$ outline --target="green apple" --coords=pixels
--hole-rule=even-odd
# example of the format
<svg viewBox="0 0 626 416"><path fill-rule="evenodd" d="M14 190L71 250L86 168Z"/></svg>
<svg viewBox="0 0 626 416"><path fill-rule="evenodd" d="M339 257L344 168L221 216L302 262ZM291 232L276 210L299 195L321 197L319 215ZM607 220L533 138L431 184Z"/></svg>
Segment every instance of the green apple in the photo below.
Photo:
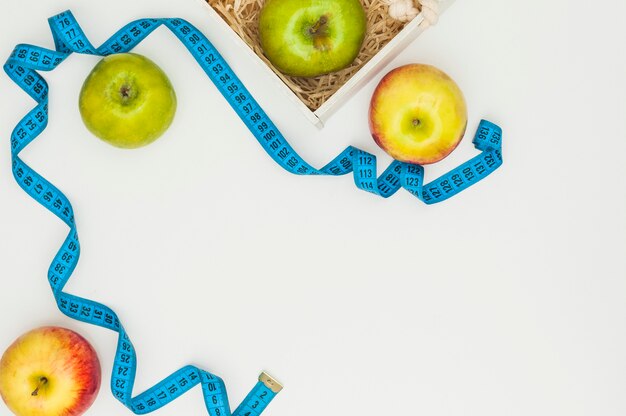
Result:
<svg viewBox="0 0 626 416"><path fill-rule="evenodd" d="M467 108L462 92L456 83L446 74L433 66L418 64L412 64L396 68L384 76L376 88L371 99L369 110L369 124L372 137L378 145L396 160L422 165L434 163L444 158L454 150L464 135L467 123Z"/></svg>
<svg viewBox="0 0 626 416"><path fill-rule="evenodd" d="M83 414L93 403L99 390L101 379L101 370L99 361L95 350L82 336L68 329L57 327L43 327L31 331L21 336L6 350L0 361L0 395L11 411L18 416L32 416L55 415L77 416Z"/></svg>
<svg viewBox="0 0 626 416"><path fill-rule="evenodd" d="M350 65L359 53L365 36L366 24L365 12L359 0L267 0L260 13L259 20L259 34L261 45L266 56L275 67L287 75L302 77L312 77L340 70Z"/></svg>
<svg viewBox="0 0 626 416"><path fill-rule="evenodd" d="M111 55L104 58L97 64L86 79L80 92L79 107L84 124L93 134L112 145L123 148L137 148L153 142L165 132L173 121L177 104L176 96L172 84L164 72L153 62L147 58L138 54L124 53Z"/></svg>

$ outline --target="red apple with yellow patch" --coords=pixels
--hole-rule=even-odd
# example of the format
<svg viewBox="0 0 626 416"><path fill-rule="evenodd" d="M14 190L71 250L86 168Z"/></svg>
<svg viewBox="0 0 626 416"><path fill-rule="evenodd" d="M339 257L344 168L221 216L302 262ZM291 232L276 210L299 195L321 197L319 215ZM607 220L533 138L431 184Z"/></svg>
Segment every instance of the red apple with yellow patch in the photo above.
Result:
<svg viewBox="0 0 626 416"><path fill-rule="evenodd" d="M370 103L369 114L369 125L372 136L378 145L396 160L421 165L434 163L444 158L454 150L464 135L467 123L467 109L463 95L459 87L450 77L440 70L432 66L420 64L412 64L396 68L383 77L375 90Z"/></svg>
<svg viewBox="0 0 626 416"><path fill-rule="evenodd" d="M0 395L13 413L18 416L80 416L91 406L99 390L101 378L100 364L95 350L82 336L71 330L57 327L43 327L31 331L19 337L6 351L0 360Z"/></svg>

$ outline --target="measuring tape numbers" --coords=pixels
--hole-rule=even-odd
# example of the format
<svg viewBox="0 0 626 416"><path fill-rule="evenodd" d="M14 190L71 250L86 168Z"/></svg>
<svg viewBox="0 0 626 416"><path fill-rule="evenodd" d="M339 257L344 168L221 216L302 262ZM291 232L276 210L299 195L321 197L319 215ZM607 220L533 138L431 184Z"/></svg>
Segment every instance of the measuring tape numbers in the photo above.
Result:
<svg viewBox="0 0 626 416"><path fill-rule="evenodd" d="M187 366L175 372L146 391L133 398L132 394L136 373L137 356L131 341L115 312L103 304L67 293L63 289L75 268L80 254L80 246L72 206L65 195L19 157L20 152L46 128L48 120L48 84L38 71L52 71L73 52L102 56L130 51L160 25L164 25L172 31L189 51L269 155L285 170L298 175L343 175L353 172L356 187L387 198L403 187L427 204L443 201L484 178L501 165L501 128L487 121L481 121L474 139L474 146L482 152L474 158L425 186L422 166L395 161L377 178L376 156L354 147L349 147L321 169L315 169L296 153L207 38L191 24L181 19L141 19L124 26L97 49L92 45L69 10L49 18L49 24L53 35L55 50L24 44L17 45L4 66L5 71L13 81L36 101L37 105L21 119L11 134L12 171L15 179L23 190L68 225L70 232L48 268L48 279L59 309L70 318L112 330L119 334L110 388L117 399L136 414L145 414L160 408L197 385L201 385L207 410L211 416L258 416L283 387L266 373L261 374L257 383L239 406L231 413L224 381L217 376L193 366Z"/></svg>

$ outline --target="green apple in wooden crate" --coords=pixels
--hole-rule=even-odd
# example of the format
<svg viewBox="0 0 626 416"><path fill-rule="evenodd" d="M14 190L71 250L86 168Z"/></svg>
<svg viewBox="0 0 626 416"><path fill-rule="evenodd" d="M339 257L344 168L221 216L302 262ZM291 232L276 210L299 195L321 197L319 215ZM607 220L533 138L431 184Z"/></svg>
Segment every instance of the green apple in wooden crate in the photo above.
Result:
<svg viewBox="0 0 626 416"><path fill-rule="evenodd" d="M350 65L359 53L365 36L366 25L365 12L359 0L268 0L262 8L259 18L259 37L264 53L273 65L282 72L290 76L312 77L340 70Z"/></svg>

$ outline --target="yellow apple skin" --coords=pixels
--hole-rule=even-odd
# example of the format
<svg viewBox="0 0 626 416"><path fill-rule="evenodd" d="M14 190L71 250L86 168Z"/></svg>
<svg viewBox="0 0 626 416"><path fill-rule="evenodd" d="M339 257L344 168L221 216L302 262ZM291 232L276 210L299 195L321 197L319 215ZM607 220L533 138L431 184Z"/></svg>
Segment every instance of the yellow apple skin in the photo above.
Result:
<svg viewBox="0 0 626 416"><path fill-rule="evenodd" d="M369 126L373 138L378 145L395 159L404 162L423 165L440 161L454 150L464 135L467 124L467 108L462 92L454 81L442 71L432 66L420 64L411 64L396 68L384 76L373 93L369 109Z"/></svg>
<svg viewBox="0 0 626 416"><path fill-rule="evenodd" d="M91 406L99 390L101 378L100 364L95 350L82 336L70 330L57 327L43 327L31 331L19 337L6 351L0 360L0 395L11 411L18 416L80 416Z"/></svg>

